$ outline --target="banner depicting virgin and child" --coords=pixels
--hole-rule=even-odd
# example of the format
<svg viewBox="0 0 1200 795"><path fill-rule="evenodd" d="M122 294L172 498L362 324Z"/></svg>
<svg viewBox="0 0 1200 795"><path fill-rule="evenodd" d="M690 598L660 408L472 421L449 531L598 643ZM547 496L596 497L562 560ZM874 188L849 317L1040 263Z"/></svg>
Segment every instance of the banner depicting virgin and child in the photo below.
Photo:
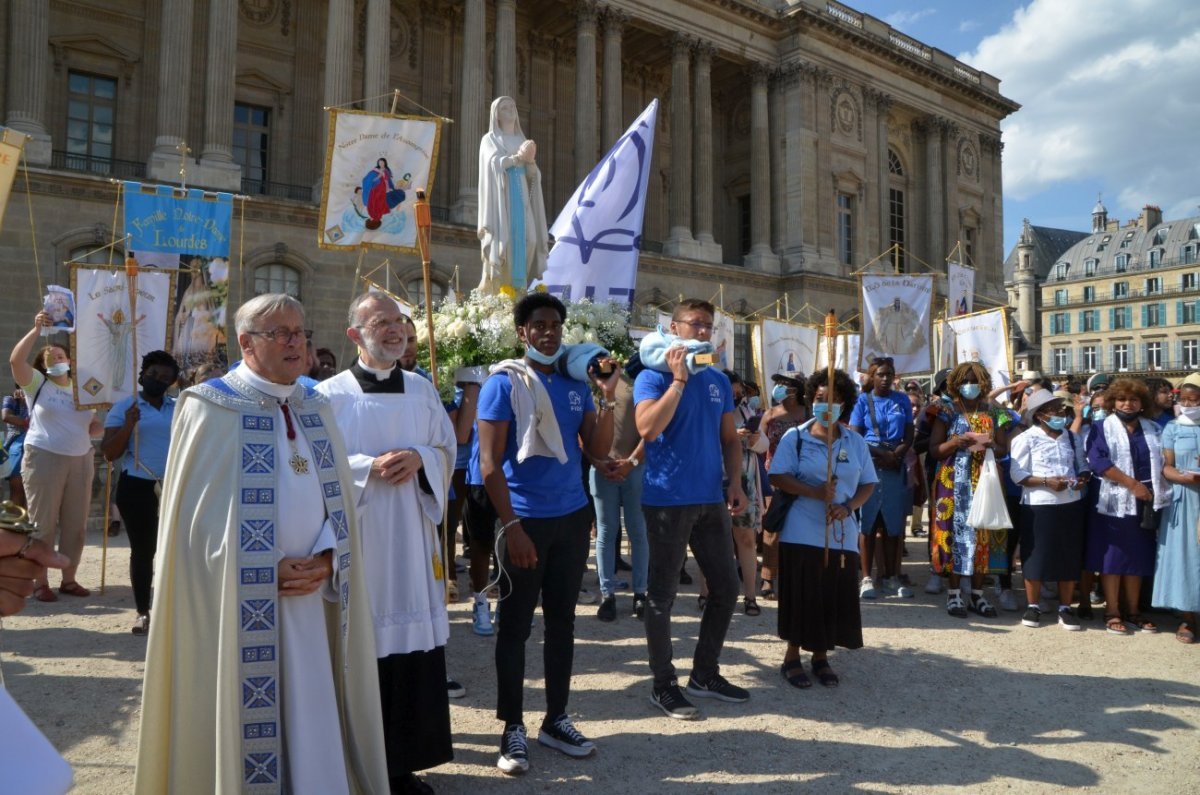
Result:
<svg viewBox="0 0 1200 795"><path fill-rule="evenodd" d="M436 118L400 116L333 109L330 113L329 143L324 174L318 241L320 247L330 249L348 249L367 247L417 252L417 231L413 207L418 189L431 196L442 122Z"/></svg>

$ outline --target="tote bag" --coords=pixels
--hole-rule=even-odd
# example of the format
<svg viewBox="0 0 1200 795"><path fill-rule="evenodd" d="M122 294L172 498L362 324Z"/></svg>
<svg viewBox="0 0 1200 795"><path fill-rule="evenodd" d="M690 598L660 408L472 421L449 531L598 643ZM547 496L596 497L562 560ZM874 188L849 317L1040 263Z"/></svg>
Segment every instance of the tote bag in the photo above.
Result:
<svg viewBox="0 0 1200 795"><path fill-rule="evenodd" d="M999 468L995 460L992 449L987 449L985 455L969 512L966 520L968 525L976 529L1007 529L1013 526L1005 504L1003 487L1000 477Z"/></svg>

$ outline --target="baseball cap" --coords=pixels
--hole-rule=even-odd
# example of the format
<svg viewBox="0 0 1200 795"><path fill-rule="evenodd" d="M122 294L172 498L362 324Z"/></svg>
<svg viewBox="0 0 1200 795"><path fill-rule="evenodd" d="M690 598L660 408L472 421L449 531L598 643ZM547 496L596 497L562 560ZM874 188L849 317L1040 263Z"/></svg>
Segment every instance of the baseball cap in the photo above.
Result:
<svg viewBox="0 0 1200 795"><path fill-rule="evenodd" d="M1087 391L1093 392L1105 389L1112 380L1110 374L1099 372L1092 375L1087 382Z"/></svg>

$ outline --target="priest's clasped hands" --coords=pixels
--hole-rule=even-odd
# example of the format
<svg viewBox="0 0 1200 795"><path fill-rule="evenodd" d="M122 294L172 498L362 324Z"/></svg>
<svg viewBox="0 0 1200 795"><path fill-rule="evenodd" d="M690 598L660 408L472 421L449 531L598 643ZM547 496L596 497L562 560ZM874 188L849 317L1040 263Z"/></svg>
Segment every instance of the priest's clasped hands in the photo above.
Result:
<svg viewBox="0 0 1200 795"><path fill-rule="evenodd" d="M422 468L423 464L420 454L411 448L404 448L383 453L375 458L371 467L371 477L377 477L392 485L399 485L409 480Z"/></svg>
<svg viewBox="0 0 1200 795"><path fill-rule="evenodd" d="M332 562L332 550L326 550L318 554L304 558L283 558L277 566L279 596L297 596L310 594L318 590L333 573Z"/></svg>

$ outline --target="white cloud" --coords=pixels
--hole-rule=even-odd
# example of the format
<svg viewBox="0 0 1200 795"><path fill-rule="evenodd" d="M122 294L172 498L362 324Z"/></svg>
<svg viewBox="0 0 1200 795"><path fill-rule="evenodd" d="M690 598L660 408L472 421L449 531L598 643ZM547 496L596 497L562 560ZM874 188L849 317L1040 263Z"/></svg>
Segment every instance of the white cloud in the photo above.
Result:
<svg viewBox="0 0 1200 795"><path fill-rule="evenodd" d="M1031 0L1004 28L981 41L977 50L959 58L1001 79L1001 93L1024 106L1004 123L1004 182L1006 198L1024 199L1082 182L1094 183L1119 203L1107 202L1111 216L1132 217L1146 203L1160 204L1170 218L1172 210L1192 216L1197 200L1196 131L1200 129L1200 5L1192 0Z"/></svg>
<svg viewBox="0 0 1200 795"><path fill-rule="evenodd" d="M904 9L894 12L883 18L883 21L889 25L903 31L904 28L915 23L920 20L936 13L936 9L931 7L927 7L919 10L912 10Z"/></svg>
<svg viewBox="0 0 1200 795"><path fill-rule="evenodd" d="M979 20L969 19L965 19L958 25L958 32L963 33L967 33L979 28L980 24Z"/></svg>

